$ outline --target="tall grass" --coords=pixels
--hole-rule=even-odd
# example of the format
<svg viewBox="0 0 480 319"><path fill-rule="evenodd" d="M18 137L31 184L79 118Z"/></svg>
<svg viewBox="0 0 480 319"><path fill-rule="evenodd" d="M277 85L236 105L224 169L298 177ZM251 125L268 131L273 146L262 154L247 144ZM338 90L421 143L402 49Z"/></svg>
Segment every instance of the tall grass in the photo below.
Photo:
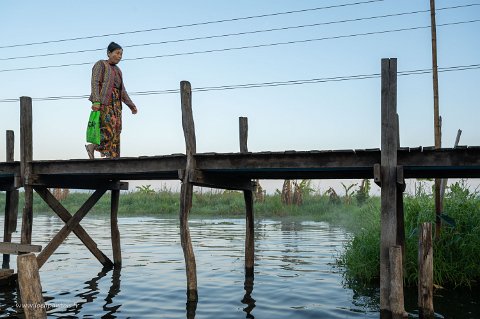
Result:
<svg viewBox="0 0 480 319"><path fill-rule="evenodd" d="M480 265L478 258L480 251L480 199L477 192L471 192L462 181L450 186L444 201L444 226L439 240L434 241L434 283L441 286L450 287L468 286L477 285L480 278ZM371 218L372 223L356 230L351 228L353 235L346 245L344 253L339 259L339 263L346 267L346 276L349 281L368 283L379 279L379 256L380 238L379 207L374 210L366 210L365 213L375 218ZM405 271L404 276L406 286L416 286L418 278L418 229L420 224L424 222L434 223L435 217L434 200L432 195L420 190L415 197L407 195L404 201L406 242Z"/></svg>

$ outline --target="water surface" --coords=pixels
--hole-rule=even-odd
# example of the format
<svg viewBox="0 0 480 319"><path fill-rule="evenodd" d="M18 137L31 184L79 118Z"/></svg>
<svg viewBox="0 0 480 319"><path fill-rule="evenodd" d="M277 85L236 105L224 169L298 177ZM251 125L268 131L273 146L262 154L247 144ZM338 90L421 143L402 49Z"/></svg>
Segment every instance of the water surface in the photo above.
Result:
<svg viewBox="0 0 480 319"><path fill-rule="evenodd" d="M335 259L339 254L348 235L343 229L320 222L281 220L262 220L255 223L255 279L244 277L244 253L245 221L240 219L194 219L190 221L190 230L196 257L199 295L199 303L186 305L186 280L183 255L179 237L179 224L176 219L146 218L119 218L122 247L123 266L121 271L102 269L101 265L72 233L43 267L40 273L46 304L56 307L48 311L48 318L279 318L379 318L378 289L374 287L351 288L345 284L341 269L336 266ZM105 254L111 257L110 226L108 219L88 217L81 223ZM57 217L37 216L34 220L33 242L44 246L65 225ZM15 290L0 291L0 318L17 318L16 305L17 294ZM462 298L463 306L456 309L465 314L457 317L447 312L438 314L437 318L476 318L475 313L478 308L477 299ZM412 317L416 317L415 299L413 292L406 295L407 309ZM11 266L16 267L16 259L12 256Z"/></svg>

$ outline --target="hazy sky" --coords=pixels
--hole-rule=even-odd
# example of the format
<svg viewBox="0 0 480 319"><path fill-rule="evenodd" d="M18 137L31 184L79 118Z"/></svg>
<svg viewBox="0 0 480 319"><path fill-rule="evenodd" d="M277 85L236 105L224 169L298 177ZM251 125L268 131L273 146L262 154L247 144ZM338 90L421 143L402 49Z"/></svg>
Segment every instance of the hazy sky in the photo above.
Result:
<svg viewBox="0 0 480 319"><path fill-rule="evenodd" d="M81 96L90 94L90 76L93 63L106 57L106 47L111 40L124 46L124 60L120 63L126 87L139 110L136 117L125 111L122 138L122 156L160 155L185 152L181 124L179 93L138 96L134 92L176 90L181 80L189 80L194 88L379 74L381 58L398 58L398 71L431 69L431 44L429 0L348 0L176 1L26 1L3 0L0 5L0 101L20 97ZM376 148L380 146L380 78L361 80L335 81L284 86L193 92L193 106L198 152L238 152L238 117L247 116L249 120L249 151L265 151ZM86 125L91 103L84 99L33 102L34 159L88 158L84 147ZM479 67L469 70L439 73L440 111L443 118L443 145L451 147L458 129L463 129L461 145L480 145L478 83ZM437 9L474 4L467 8L437 10L438 64L440 68L480 64L480 22L441 26L447 24L480 19L480 0L436 0ZM420 75L400 76L398 82L398 106L402 146L433 146L433 99L431 73ZM19 147L19 103L1 103L0 130L14 129ZM306 25L321 25L199 40L171 41ZM144 32L130 32L255 16L267 16ZM101 50L79 53L17 59L10 58L93 49ZM7 70L69 64L82 65L11 71ZM0 158L5 158L5 138L0 138ZM376 16L428 11L382 18ZM91 38L72 41L52 41L84 37ZM382 32L417 27L425 28L393 32ZM319 38L302 43L278 44ZM21 45L35 42L50 42L36 45ZM230 49L261 45L255 48ZM357 19L351 22L329 23ZM193 52L222 50L206 53ZM301 12L273 15L293 11Z"/></svg>

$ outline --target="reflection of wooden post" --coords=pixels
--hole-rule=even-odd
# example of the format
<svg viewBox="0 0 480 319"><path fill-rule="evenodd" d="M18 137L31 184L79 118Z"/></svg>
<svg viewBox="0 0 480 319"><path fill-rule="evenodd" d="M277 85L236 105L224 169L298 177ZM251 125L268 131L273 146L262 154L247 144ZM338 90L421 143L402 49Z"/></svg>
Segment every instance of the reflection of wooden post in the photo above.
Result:
<svg viewBox="0 0 480 319"><path fill-rule="evenodd" d="M246 208L246 228L245 251L245 276L253 276L254 272L254 223L253 200L253 191L249 190L244 190L244 197ZM244 117L240 117L239 119L240 153L248 153L248 118Z"/></svg>
<svg viewBox="0 0 480 319"><path fill-rule="evenodd" d="M390 276L391 280L390 285L390 305L393 319L398 319L407 318L408 314L405 312L404 305L403 280L402 250L401 246L392 246L389 250L390 272Z"/></svg>
<svg viewBox="0 0 480 319"><path fill-rule="evenodd" d="M420 315L420 318L433 318L434 314L433 303L433 258L432 235L432 225L429 223L423 223L421 227L418 250L418 266L419 270L418 279L418 303Z"/></svg>
<svg viewBox="0 0 480 319"><path fill-rule="evenodd" d="M390 283L391 283L389 267L389 251L390 247L395 246L397 241L397 156L398 142L397 113L396 109L397 95L397 63L396 59L382 59L381 114L381 234L380 257L380 302L381 318L391 318L391 308L390 301L392 297Z"/></svg>
<svg viewBox="0 0 480 319"><path fill-rule="evenodd" d="M5 214L4 227L4 235L3 242L11 242L12 234L16 229L17 224L18 204L19 195L18 190L7 190L6 193ZM6 133L6 162L14 162L14 132L9 129ZM3 258L2 269L9 269L10 258L10 254L4 254Z"/></svg>
<svg viewBox="0 0 480 319"><path fill-rule="evenodd" d="M196 141L195 132L192 109L191 84L187 81L180 82L182 118L182 123L186 145L186 151L187 161L185 173L182 181L180 199L180 228L181 242L186 266L187 286L187 301L198 301L196 267L196 263L191 240L188 223L188 216L192 207L193 185L189 180L189 176L192 175L196 165L194 155L196 152Z"/></svg>
<svg viewBox="0 0 480 319"><path fill-rule="evenodd" d="M37 262L35 255L36 254L31 253L27 254L17 256L18 280L22 305L26 318L40 319L41 318L47 318L45 306L42 294L42 290Z"/></svg>
<svg viewBox="0 0 480 319"><path fill-rule="evenodd" d="M121 268L122 263L121 249L120 240L120 234L118 226L118 216L119 200L120 190L112 190L111 193L111 233L112 243L113 259L115 267Z"/></svg>
<svg viewBox="0 0 480 319"><path fill-rule="evenodd" d="M31 163L33 156L32 129L32 99L29 97L20 97L20 129L21 135L20 146L21 160L20 164L21 168L21 176L25 194L25 202L23 212L22 220L21 243L24 244L31 244L33 213L33 188L27 184L30 177L31 171Z"/></svg>

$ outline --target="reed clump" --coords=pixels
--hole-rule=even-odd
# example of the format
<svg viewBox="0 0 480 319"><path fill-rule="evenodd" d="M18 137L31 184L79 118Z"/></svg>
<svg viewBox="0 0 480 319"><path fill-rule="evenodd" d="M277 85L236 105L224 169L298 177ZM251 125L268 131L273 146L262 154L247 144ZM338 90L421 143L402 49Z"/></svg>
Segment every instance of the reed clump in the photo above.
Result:
<svg viewBox="0 0 480 319"><path fill-rule="evenodd" d="M463 180L449 186L444 201L444 212L442 216L443 224L441 234L434 241L434 285L452 288L477 286L480 278L480 264L478 258L480 251L480 197L477 191L471 192ZM348 281L367 284L377 281L379 277L380 261L379 253L380 241L380 207L373 207L363 211L365 217L369 216L367 222L359 220L359 227L350 228L351 236L346 244L345 249L338 261L346 270L346 277ZM405 196L404 203L406 244L405 245L406 254L405 261L404 281L406 286L416 286L418 279L418 267L417 262L419 225L424 222L435 223L434 199L432 193L427 193L421 185L416 191L414 196Z"/></svg>

